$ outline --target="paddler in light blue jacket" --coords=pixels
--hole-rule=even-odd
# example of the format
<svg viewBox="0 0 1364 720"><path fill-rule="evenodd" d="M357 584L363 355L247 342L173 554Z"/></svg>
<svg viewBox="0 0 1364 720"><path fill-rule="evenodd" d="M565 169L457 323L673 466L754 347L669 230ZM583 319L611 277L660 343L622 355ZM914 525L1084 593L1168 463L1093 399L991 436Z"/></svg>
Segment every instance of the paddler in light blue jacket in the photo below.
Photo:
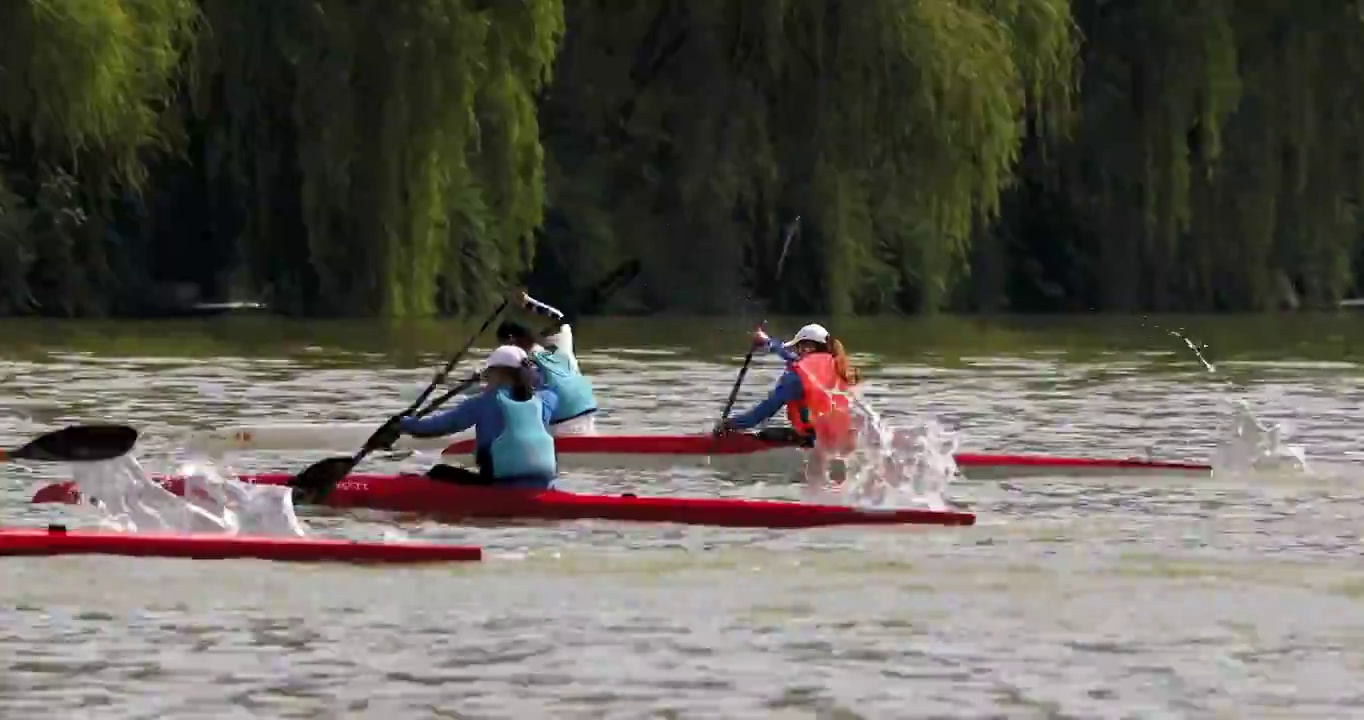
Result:
<svg viewBox="0 0 1364 720"><path fill-rule="evenodd" d="M524 350L537 370L542 387L556 393L558 404L550 424L550 431L554 436L573 435L595 435L595 417L597 406L591 382L582 374L575 354L571 326L565 322L563 312L520 293L519 298L524 308L559 322L559 326L543 338L543 346L538 343L532 331L524 325L513 321L504 322L497 329L498 342L519 347Z"/></svg>
<svg viewBox="0 0 1364 720"><path fill-rule="evenodd" d="M402 433L419 437L447 436L475 427L477 470L437 464L428 474L433 479L468 484L535 489L552 488L557 475L555 444L549 430L550 421L559 403L558 397L550 388L535 389L534 370L525 351L515 346L503 345L490 354L481 372L485 385L479 394L465 400L452 409L423 418L405 417L399 425Z"/></svg>

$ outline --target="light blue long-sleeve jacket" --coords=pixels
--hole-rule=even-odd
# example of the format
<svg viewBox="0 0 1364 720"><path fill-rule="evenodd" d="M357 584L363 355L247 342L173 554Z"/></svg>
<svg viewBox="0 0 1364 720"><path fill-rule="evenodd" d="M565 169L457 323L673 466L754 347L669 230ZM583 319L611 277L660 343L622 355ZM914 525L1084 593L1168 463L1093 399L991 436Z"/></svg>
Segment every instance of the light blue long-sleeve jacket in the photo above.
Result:
<svg viewBox="0 0 1364 720"><path fill-rule="evenodd" d="M558 397L552 390L542 389L536 391L532 400L538 401L538 421L516 413L517 426L508 428L508 418L513 416L516 406L506 388L485 390L463 401L452 409L423 418L404 417L399 426L405 434L421 437L436 437L454 434L471 428L475 429L476 461L481 471L493 477L499 485L542 488L552 487L557 474L553 453L553 439L547 429L558 403Z"/></svg>

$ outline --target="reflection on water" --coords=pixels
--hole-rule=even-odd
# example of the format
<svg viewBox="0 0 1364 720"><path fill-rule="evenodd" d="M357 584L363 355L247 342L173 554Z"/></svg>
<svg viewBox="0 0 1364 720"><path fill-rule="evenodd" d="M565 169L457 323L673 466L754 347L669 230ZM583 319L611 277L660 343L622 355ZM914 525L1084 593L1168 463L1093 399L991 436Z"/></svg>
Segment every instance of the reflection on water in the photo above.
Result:
<svg viewBox="0 0 1364 720"><path fill-rule="evenodd" d="M451 526L379 514L300 513L315 532L373 538L389 532L486 546L489 558L479 566L413 570L291 566L264 563L70 558L0 560L0 715L116 718L249 717L944 717L1359 716L1364 699L1356 684L1364 663L1364 585L1357 574L1364 497L1353 461L1363 395L1356 365L1256 360L1235 366L1234 385L1263 421L1289 421L1315 472L1186 479L1047 479L954 483L949 493L981 517L976 528L829 529L792 532L599 523ZM961 436L962 450L1207 459L1227 418L1228 387L1197 363L1165 352L1057 353L1058 341L939 362L921 353L875 357L869 396L893 422L933 416ZM39 343L0 361L0 440L9 447L37 429L84 419L118 419L146 429L141 455L151 469L172 468L186 430L249 421L371 421L401 405L405 389L428 378L428 368L340 350L293 351L294 344L266 336L254 356L279 343L278 357L144 358L127 339L122 353L80 354L108 337L56 352ZM671 352L593 352L586 332L584 360L602 393L602 426L639 432L704 430L722 405L734 368ZM799 489L779 478L726 478L692 467L664 473L580 472L567 481L586 490L797 497ZM28 505L25 498L56 468L12 465L0 495L3 524L33 524L69 516L76 508ZM232 459L242 470L297 469L327 453L254 454ZM757 401L778 370L770 359L751 372L745 402ZM376 471L421 467L422 457L366 463Z"/></svg>

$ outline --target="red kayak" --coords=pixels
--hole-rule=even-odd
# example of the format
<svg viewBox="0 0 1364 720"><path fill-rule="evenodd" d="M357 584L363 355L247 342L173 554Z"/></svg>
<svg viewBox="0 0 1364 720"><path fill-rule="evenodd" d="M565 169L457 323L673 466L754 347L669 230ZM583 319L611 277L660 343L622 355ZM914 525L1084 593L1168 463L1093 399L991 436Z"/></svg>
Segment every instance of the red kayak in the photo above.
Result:
<svg viewBox="0 0 1364 720"><path fill-rule="evenodd" d="M470 519L537 519L560 520L587 519L740 527L797 528L842 525L883 525L900 524L973 525L976 517L969 513L915 509L875 509L778 501L718 498L712 499L590 495L551 490L547 491L502 489L438 482L419 475L351 475L327 497L327 506L416 513L448 520ZM79 495L71 482L43 487L35 495L32 502L79 502ZM241 477L244 482L277 485L286 484L290 476L283 473ZM181 478L161 478L162 484L177 494L184 492Z"/></svg>
<svg viewBox="0 0 1364 720"><path fill-rule="evenodd" d="M718 465L737 469L778 471L799 469L805 450L797 445L765 439L752 434L732 434L718 440L710 435L637 435L561 436L554 439L561 467L647 467L698 463L711 458ZM954 458L963 475L970 479L1012 478L1034 476L1059 477L1092 476L1108 477L1116 475L1206 476L1211 473L1210 465L1135 459L1097 459L1032 455L957 453ZM473 456L474 440L466 439L449 444L443 451L444 455Z"/></svg>
<svg viewBox="0 0 1364 720"><path fill-rule="evenodd" d="M806 451L799 446L746 433L736 433L717 439L708 434L610 434L595 436L563 436L556 438L560 470L589 469L664 470L681 466L706 465L717 471L743 473L786 473L800 470ZM1210 465L1142 459L1095 459L1032 455L961 453L954 457L965 478L972 480L1017 478L1038 476L1055 477L1134 475L1207 477L1211 472ZM331 450L350 452L363 445L375 429L372 423L334 423L290 424L268 423L263 424L223 426L193 434L187 443L192 450L211 453L248 451ZM466 458L472 453L472 432L458 434L453 442L440 438L400 437L394 449L440 453Z"/></svg>
<svg viewBox="0 0 1364 720"><path fill-rule="evenodd" d="M483 551L479 547L407 542L359 542L321 538L228 536L201 534L185 535L128 533L96 530L68 530L59 524L43 529L0 529L0 556L47 556L84 554L203 559L257 559L300 562L385 563L428 563L481 560Z"/></svg>

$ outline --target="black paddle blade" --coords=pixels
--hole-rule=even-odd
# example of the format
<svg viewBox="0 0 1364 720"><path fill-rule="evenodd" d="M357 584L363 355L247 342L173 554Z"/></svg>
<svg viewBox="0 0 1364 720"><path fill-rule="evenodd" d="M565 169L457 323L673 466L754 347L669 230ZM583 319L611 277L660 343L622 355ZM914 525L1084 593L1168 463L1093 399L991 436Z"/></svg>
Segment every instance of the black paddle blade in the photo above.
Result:
<svg viewBox="0 0 1364 720"><path fill-rule="evenodd" d="M582 301L579 308L579 312L595 312L617 291L634 280L641 270L642 265L638 259L632 259L625 262L614 271L596 284Z"/></svg>
<svg viewBox="0 0 1364 720"><path fill-rule="evenodd" d="M63 462L94 462L113 459L127 454L137 442L139 435L137 429L122 425L83 425L69 427L45 434L14 451L0 451L0 460L15 460Z"/></svg>
<svg viewBox="0 0 1364 720"><path fill-rule="evenodd" d="M295 489L295 496L300 500L313 500L323 497L352 471L358 462L351 456L327 458L311 465L290 480L288 484Z"/></svg>

